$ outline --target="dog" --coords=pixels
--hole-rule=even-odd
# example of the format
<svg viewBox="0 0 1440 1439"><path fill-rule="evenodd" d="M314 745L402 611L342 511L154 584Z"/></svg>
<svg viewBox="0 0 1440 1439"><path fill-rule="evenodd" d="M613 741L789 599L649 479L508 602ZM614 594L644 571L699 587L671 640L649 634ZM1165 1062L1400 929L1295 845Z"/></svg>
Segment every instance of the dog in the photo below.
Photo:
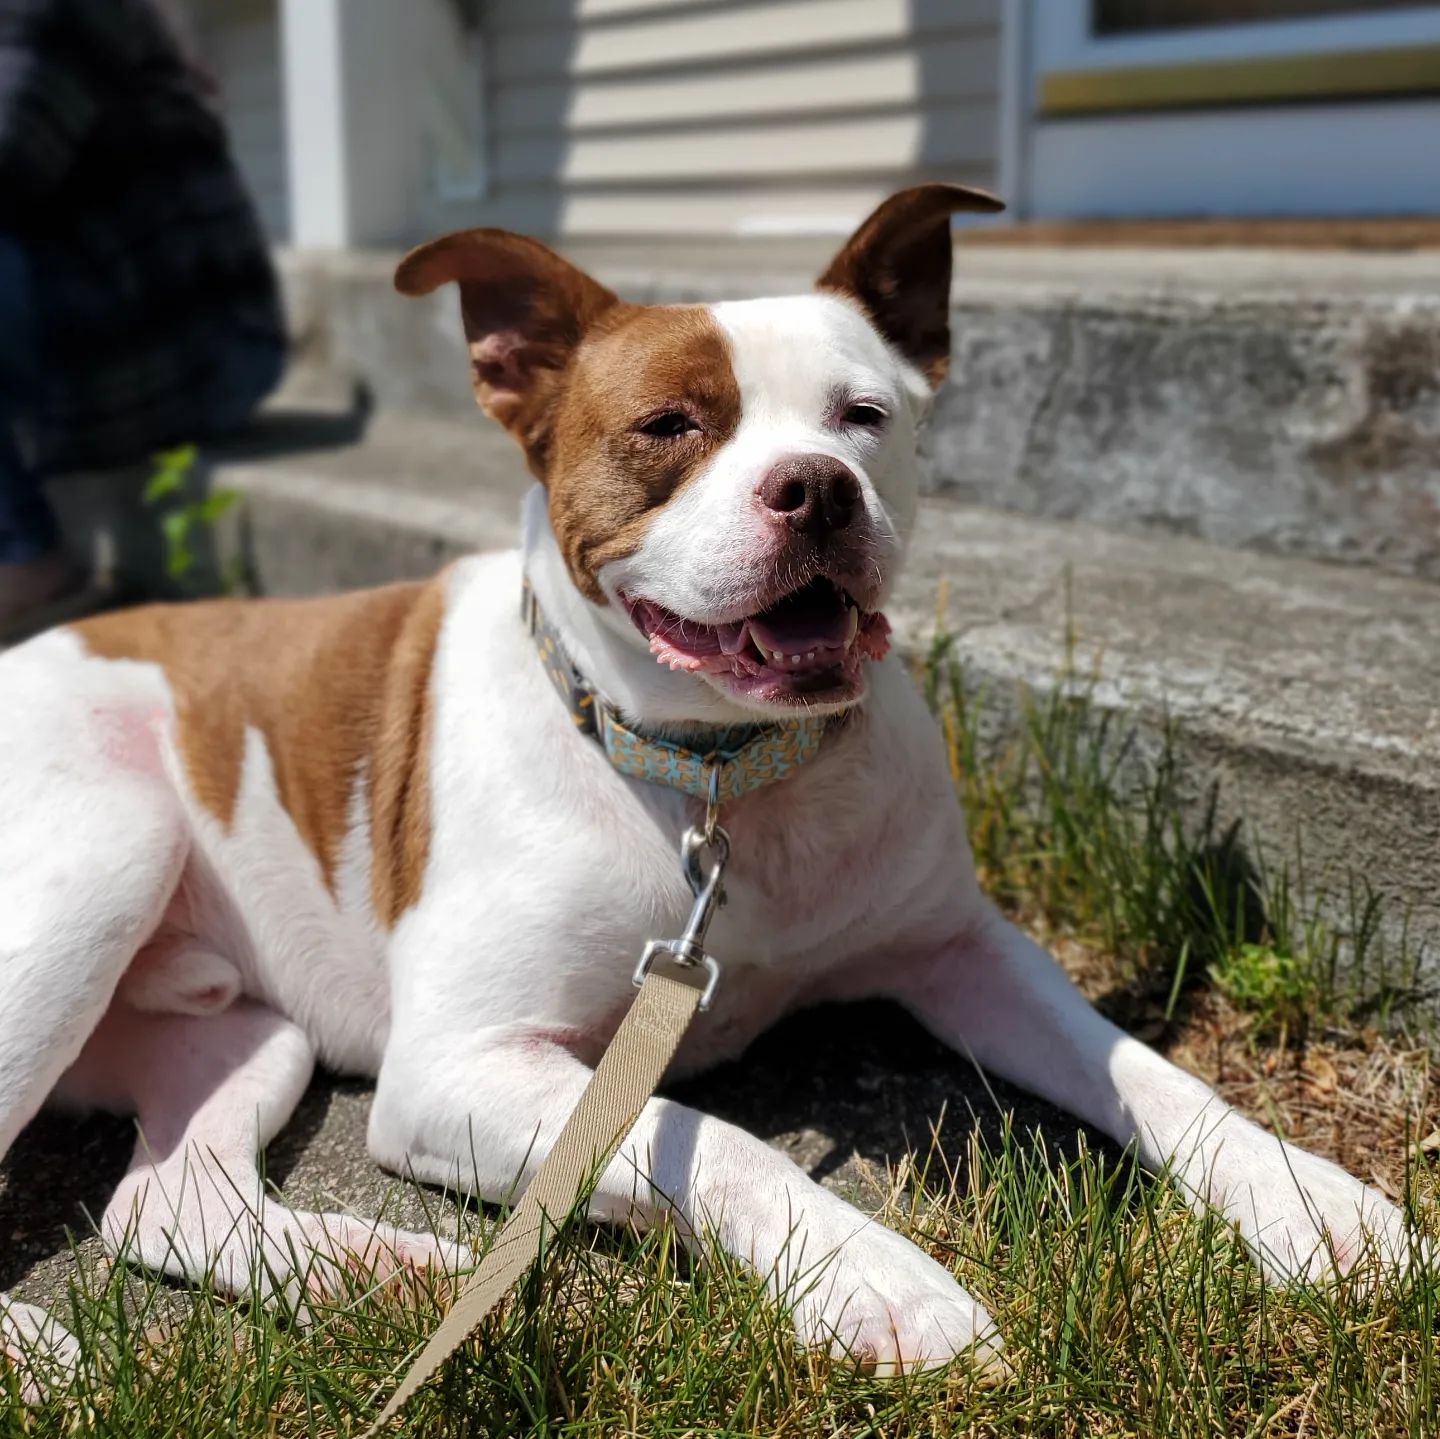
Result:
<svg viewBox="0 0 1440 1439"><path fill-rule="evenodd" d="M368 1150L384 1168L503 1201L535 1172L631 999L634 961L648 939L678 934L692 899L676 846L717 797L732 851L710 944L724 966L712 1007L691 1029L673 1071L686 1075L738 1054L781 1015L818 1002L889 996L982 1067L1061 1105L1171 1174L1191 1204L1220 1210L1272 1280L1321 1277L1371 1251L1404 1263L1407 1231L1399 1209L1331 1163L1282 1143L1092 1009L1055 962L980 894L940 732L889 644L884 608L917 516L916 430L948 368L952 213L1000 208L983 192L931 183L894 195L858 227L808 295L708 305L629 305L538 241L488 228L447 235L409 253L395 279L406 296L456 284L478 405L517 440L537 481L524 505L522 549L461 560L430 581L312 600L219 601L118 612L49 632L0 657L0 1154L44 1104L133 1114L142 1137L98 1228L117 1258L233 1292L304 1290L297 1255L388 1273L462 1261L436 1237L265 1202L256 1158L290 1116L316 1065L375 1079ZM720 1244L791 1304L800 1341L850 1353L881 1373L1004 1360L996 1323L939 1262L850 1206L748 1132L656 1097L592 1192L594 1218L649 1223L666 1213L693 1244ZM15 1301L2 1310L6 1348L73 1362L76 1342L47 1314ZM679 784L735 733L770 748L731 795Z"/></svg>

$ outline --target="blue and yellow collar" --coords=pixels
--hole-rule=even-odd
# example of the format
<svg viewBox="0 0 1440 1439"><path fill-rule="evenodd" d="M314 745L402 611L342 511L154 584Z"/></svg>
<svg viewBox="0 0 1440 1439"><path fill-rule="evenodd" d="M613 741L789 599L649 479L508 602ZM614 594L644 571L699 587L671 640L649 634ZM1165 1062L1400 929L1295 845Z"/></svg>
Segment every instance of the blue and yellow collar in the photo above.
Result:
<svg viewBox="0 0 1440 1439"><path fill-rule="evenodd" d="M621 722L612 704L582 677L541 609L528 580L522 587L522 615L545 669L565 703L579 732L597 740L613 767L623 775L670 787L700 799L723 802L784 779L818 754L824 736L844 719L844 714L729 726L709 731L685 744L640 732Z"/></svg>

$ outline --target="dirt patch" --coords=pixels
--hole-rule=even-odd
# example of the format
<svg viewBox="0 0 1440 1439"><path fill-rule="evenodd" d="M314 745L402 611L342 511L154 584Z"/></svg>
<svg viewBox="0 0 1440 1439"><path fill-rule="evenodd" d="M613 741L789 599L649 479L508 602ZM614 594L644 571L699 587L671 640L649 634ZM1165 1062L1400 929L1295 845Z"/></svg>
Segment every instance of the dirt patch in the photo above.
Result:
<svg viewBox="0 0 1440 1439"><path fill-rule="evenodd" d="M1311 1039L1301 1047L1281 1049L1258 1042L1251 1036L1247 1020L1218 996L1205 995L1166 1051L1172 1060L1211 1082L1225 1099L1307 1149L1320 1153L1395 1198L1401 1198L1413 1149L1440 1128L1436 1069L1426 1051L1375 1032L1334 1033ZM1434 1156L1428 1147L1421 1152L1427 1165Z"/></svg>

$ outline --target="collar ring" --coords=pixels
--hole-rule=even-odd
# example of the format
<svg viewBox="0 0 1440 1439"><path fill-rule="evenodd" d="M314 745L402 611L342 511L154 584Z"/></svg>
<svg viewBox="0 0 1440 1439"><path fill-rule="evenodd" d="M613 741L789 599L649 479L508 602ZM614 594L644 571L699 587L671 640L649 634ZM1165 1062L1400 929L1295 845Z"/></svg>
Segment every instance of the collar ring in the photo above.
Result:
<svg viewBox="0 0 1440 1439"><path fill-rule="evenodd" d="M713 753L704 760L707 779L706 806L704 825L704 835L706 843L713 846L718 826L720 798L720 781L722 761Z"/></svg>

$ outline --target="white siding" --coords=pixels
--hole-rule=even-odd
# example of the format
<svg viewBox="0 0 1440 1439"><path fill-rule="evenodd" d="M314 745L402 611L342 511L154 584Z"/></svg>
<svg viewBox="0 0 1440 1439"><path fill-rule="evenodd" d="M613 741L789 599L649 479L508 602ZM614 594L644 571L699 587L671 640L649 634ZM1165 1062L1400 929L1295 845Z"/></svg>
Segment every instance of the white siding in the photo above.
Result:
<svg viewBox="0 0 1440 1439"><path fill-rule="evenodd" d="M476 219L556 234L699 233L844 229L888 191L928 176L993 186L997 145L1000 0L487 0L483 8L490 190L485 203L451 211L456 223Z"/></svg>
<svg viewBox="0 0 1440 1439"><path fill-rule="evenodd" d="M199 52L219 84L223 111L237 165L250 190L267 231L278 242L286 239L289 232L289 207L277 0L196 0L191 9Z"/></svg>

